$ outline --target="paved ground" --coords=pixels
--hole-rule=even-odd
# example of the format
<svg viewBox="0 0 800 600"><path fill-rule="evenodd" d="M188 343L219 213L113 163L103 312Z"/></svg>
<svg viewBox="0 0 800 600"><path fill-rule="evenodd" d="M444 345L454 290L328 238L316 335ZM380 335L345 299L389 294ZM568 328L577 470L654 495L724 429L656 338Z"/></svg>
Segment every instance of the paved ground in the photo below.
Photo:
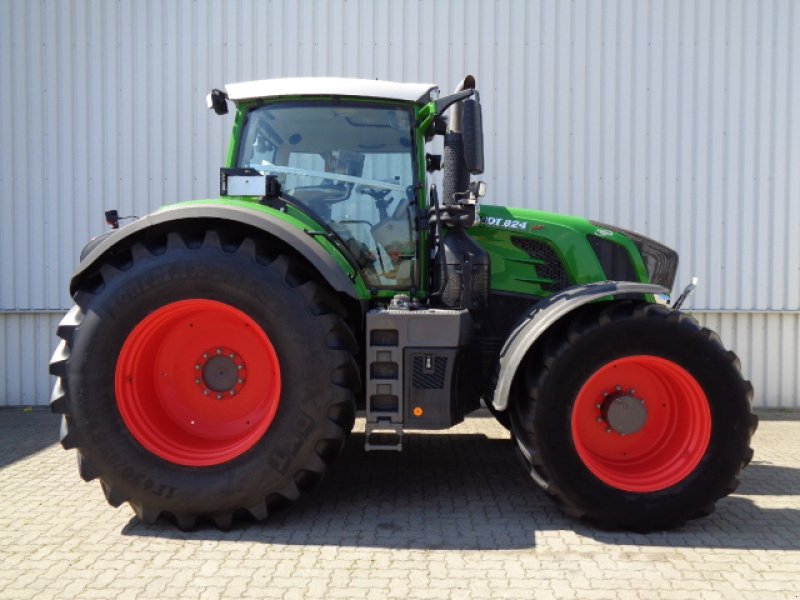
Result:
<svg viewBox="0 0 800 600"><path fill-rule="evenodd" d="M46 412L0 411L0 598L56 597L257 598L591 598L800 598L800 413L765 413L755 441L756 457L736 495L721 502L715 515L673 532L643 535L599 531L565 517L527 479L514 456L505 431L490 418L473 418L450 433L409 435L403 454L364 454L362 435L354 435L340 462L313 495L261 525L245 525L226 533L210 529L185 534L167 525L144 526L126 505L116 510L106 505L98 483L84 484L76 473L74 451L64 452L57 443L58 419Z"/></svg>

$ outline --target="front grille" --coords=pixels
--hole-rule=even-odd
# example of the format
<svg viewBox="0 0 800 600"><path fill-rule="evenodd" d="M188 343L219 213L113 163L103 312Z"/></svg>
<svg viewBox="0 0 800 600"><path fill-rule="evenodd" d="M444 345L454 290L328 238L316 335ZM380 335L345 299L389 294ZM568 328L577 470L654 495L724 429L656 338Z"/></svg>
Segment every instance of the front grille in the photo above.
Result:
<svg viewBox="0 0 800 600"><path fill-rule="evenodd" d="M541 282L541 286L545 291L556 292L570 286L569 277L561 261L552 248L541 241L529 238L512 237L512 244L528 254L536 263L536 271L537 277L547 281Z"/></svg>
<svg viewBox="0 0 800 600"><path fill-rule="evenodd" d="M625 229L598 222L591 221L592 225L626 236L632 241L639 251L646 268L650 282L656 285L660 285L668 290L672 289L678 266L678 254L670 248L642 235Z"/></svg>
<svg viewBox="0 0 800 600"><path fill-rule="evenodd" d="M670 291L673 286L678 264L678 254L673 250L667 247L647 239L633 240L639 249L646 266L651 283L662 286Z"/></svg>
<svg viewBox="0 0 800 600"><path fill-rule="evenodd" d="M639 279L636 274L633 263L629 254L622 246L607 239L592 235L588 235L588 240L598 258L607 279L613 281L638 281Z"/></svg>

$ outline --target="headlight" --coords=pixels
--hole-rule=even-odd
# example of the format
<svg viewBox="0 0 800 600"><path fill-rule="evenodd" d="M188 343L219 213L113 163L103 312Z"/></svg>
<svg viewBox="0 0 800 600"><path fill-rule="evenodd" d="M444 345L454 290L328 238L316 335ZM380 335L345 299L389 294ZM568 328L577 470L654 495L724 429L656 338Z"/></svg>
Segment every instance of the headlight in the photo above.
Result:
<svg viewBox="0 0 800 600"><path fill-rule="evenodd" d="M678 265L678 254L673 250L651 239L631 231L602 223L591 221L592 225L626 236L635 244L641 255L651 283L662 286L668 290L672 289Z"/></svg>

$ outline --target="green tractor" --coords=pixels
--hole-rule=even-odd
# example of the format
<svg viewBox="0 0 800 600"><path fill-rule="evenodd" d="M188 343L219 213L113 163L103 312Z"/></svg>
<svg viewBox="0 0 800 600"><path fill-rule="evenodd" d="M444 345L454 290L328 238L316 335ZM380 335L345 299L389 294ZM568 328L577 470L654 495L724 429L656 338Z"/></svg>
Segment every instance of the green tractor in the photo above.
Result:
<svg viewBox="0 0 800 600"><path fill-rule="evenodd" d="M448 429L484 404L509 431L529 476L571 514L603 527L643 530L671 527L711 512L716 501L735 490L738 475L751 458L750 440L758 422L751 412L752 386L741 377L739 361L713 333L677 310L691 287L669 305L678 259L676 252L644 236L583 218L480 204L486 185L470 177L483 171L482 115L474 79L468 75L448 97L430 84L327 78L292 78L238 83L210 92L207 104L219 115L237 109L226 163L220 174L221 198L170 205L120 228L115 210L105 213L112 229L86 245L69 288L75 304L58 326L59 343L49 369L57 378L50 405L62 418L61 444L77 451L80 476L99 480L110 505L128 503L145 524L164 516L185 530L210 521L224 529L241 516L259 520L311 489L339 454L358 413L365 417L365 450L402 450L404 431ZM443 156L425 151L436 136L443 136ZM441 192L425 178L442 169Z"/></svg>

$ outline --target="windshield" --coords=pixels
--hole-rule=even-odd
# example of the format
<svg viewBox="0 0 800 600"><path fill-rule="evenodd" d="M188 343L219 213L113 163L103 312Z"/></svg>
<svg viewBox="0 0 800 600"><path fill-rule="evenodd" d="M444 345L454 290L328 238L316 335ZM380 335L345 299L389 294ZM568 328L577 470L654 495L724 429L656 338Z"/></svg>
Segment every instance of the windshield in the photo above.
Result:
<svg viewBox="0 0 800 600"><path fill-rule="evenodd" d="M325 102L271 104L255 109L248 114L238 155L237 166L253 168L265 174L276 175L287 199L306 207L334 230L356 260L368 284L375 287L408 288L414 286L416 234L412 226L414 210L413 117L411 109L398 106Z"/></svg>

